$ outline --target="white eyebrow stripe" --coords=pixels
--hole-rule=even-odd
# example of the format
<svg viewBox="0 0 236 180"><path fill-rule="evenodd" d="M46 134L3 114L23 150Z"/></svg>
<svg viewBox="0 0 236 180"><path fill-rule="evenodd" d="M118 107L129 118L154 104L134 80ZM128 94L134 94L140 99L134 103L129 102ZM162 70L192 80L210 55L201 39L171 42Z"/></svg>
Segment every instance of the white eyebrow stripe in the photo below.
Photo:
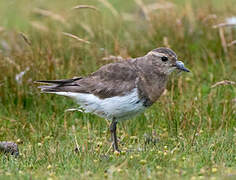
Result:
<svg viewBox="0 0 236 180"><path fill-rule="evenodd" d="M162 53L154 52L152 51L147 54L149 55L153 55L159 57L161 57L166 56L167 58L166 54Z"/></svg>

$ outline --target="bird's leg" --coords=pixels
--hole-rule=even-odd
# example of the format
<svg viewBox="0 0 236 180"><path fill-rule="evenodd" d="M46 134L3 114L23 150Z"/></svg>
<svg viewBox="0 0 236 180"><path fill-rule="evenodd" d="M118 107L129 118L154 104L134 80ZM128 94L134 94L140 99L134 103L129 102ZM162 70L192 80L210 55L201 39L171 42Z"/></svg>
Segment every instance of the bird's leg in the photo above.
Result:
<svg viewBox="0 0 236 180"><path fill-rule="evenodd" d="M111 124L110 127L111 136L113 143L112 141L113 145L112 143L113 147L113 150L116 151L120 152L120 150L118 148L118 144L116 130L117 121L114 119L113 119Z"/></svg>

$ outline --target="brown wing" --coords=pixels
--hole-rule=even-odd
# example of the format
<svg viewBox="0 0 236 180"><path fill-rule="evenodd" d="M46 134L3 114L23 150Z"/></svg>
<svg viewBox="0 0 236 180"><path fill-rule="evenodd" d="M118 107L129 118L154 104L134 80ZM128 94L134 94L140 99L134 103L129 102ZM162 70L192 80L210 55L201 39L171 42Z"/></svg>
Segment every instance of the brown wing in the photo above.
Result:
<svg viewBox="0 0 236 180"><path fill-rule="evenodd" d="M97 71L93 73L89 76L84 78L75 78L66 80L44 81L40 81L38 82L49 83L55 84L51 86L41 86L42 92L70 92L87 93L91 93L101 98L106 98L118 95L124 95L126 92L131 90L136 87L135 83L137 76L135 69L133 69L131 64L128 59L127 61L125 61L114 63L103 66Z"/></svg>

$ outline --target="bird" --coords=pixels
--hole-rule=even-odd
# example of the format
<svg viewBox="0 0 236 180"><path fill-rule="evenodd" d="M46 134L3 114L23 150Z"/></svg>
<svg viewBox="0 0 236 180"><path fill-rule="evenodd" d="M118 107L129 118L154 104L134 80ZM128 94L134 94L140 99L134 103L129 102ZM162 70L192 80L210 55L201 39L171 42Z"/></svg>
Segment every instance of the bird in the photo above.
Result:
<svg viewBox="0 0 236 180"><path fill-rule="evenodd" d="M143 112L157 101L164 91L168 80L168 76L176 69L180 72L182 71L189 72L191 71L185 67L183 62L178 60L176 53L169 48L161 47L152 50L142 57L132 58L104 65L96 71L85 77L75 77L70 79L54 80L41 80L35 82L47 84L39 87L43 93L51 93L69 97L75 100L78 105L79 105L78 110L82 108L85 113L91 113L111 121L109 128L111 135L113 151L120 152L118 145L117 133L117 123L124 120L130 119Z"/></svg>

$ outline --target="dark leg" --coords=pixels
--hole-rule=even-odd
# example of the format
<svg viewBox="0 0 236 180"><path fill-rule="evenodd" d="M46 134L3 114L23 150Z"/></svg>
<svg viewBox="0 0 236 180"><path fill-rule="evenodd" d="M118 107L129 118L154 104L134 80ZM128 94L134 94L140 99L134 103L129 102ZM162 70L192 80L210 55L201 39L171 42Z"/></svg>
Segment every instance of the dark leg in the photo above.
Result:
<svg viewBox="0 0 236 180"><path fill-rule="evenodd" d="M114 119L113 119L111 124L110 127L111 136L113 143L112 141L113 145L113 150L116 151L120 152L120 150L118 148L118 144L117 140L116 129L117 121Z"/></svg>

